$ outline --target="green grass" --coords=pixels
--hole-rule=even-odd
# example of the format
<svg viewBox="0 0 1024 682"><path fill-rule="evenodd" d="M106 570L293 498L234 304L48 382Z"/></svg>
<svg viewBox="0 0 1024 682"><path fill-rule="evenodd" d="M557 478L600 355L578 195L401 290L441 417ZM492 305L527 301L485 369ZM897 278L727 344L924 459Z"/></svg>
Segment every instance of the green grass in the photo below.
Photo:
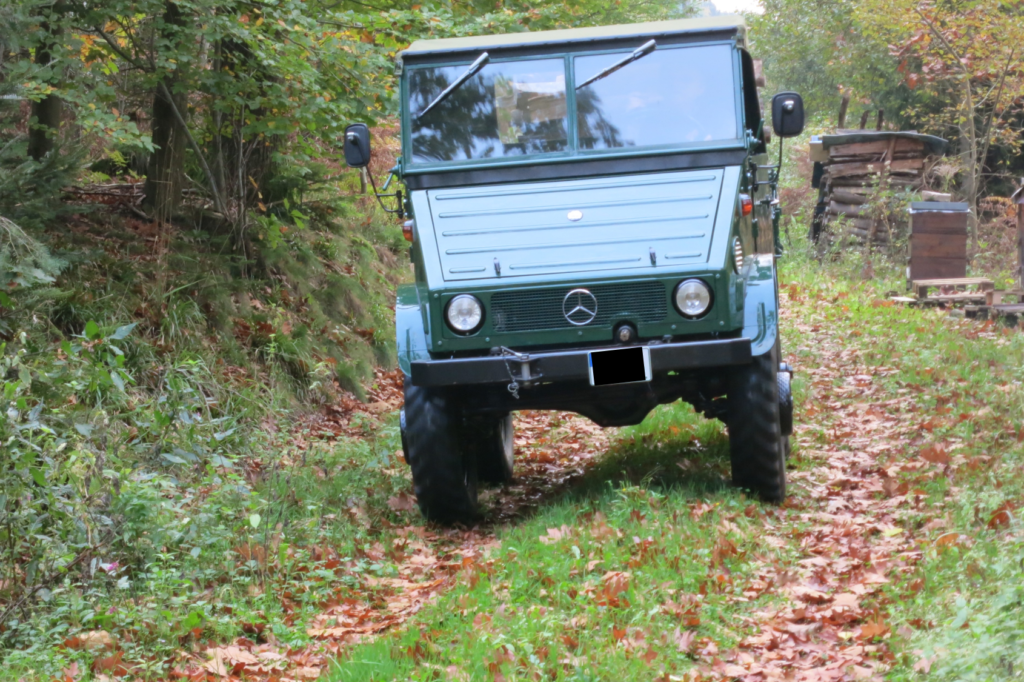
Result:
<svg viewBox="0 0 1024 682"><path fill-rule="evenodd" d="M773 590L757 591L758 571L767 566L796 567L805 528L789 512L752 503L727 485L727 444L721 428L678 404L659 408L641 425L621 431L608 454L581 482L519 525L499 529L500 549L404 628L340 656L331 680L509 679L596 680L653 679L664 673L680 676L708 661L699 654L712 641L723 653L755 631L751 621L778 599ZM925 446L942 443L955 458L949 469L926 467L897 474L899 481L921 491L920 502L897 512L903 531L914 537L922 557L913 572L888 587L877 603L891 629L890 680L925 679L913 666L939 652L928 679L1006 680L1021 672L1020 637L1024 623L1020 586L1024 581L1019 523L992 531L985 525L1004 502L1024 500L1023 453L1017 436L1024 423L1024 334L952 318L944 313L898 307L886 302L886 292L902 287L900 267L874 256L875 280L862 281L863 257L852 253L822 266L798 248L787 259L781 277L790 299L783 322L785 352L797 369L795 387L800 434L791 464L791 478L820 466L819 455L804 457L803 448L848 447L826 405L832 400L882 404L899 398L906 429L892 435L892 449L878 458L881 467L916 461ZM826 353L834 353L871 373L872 395L846 394L849 377L841 376L825 391L807 379ZM603 579L609 571L630 573L621 603L608 603ZM699 624L689 624L665 604L690 600L699 605ZM969 538L963 546L937 546L934 539L951 531ZM796 505L806 504L798 482L791 486ZM818 413L801 421L799 414L814 406ZM639 550L650 537L652 552Z"/></svg>
<svg viewBox="0 0 1024 682"><path fill-rule="evenodd" d="M1024 443L1024 335L1020 330L950 317L946 312L898 307L885 301L886 291L903 289L901 268L883 263L874 282L857 281L863 257L853 254L825 268L807 262L785 270L784 282L795 285L798 300L787 339L807 361L815 355L813 326L835 328L843 352L856 355L868 367L880 370L878 403L899 398L907 429L893 437L894 454L880 459L880 465L919 461L921 451L937 443L947 449L952 459L948 468L930 466L901 475L900 481L922 493L920 505L903 513L903 526L914 536L923 555L914 573L888 590L888 617L894 633L893 647L897 654L888 679L991 680L1016 679L1021 673L1020 634L1024 629L1022 530L1019 512L1011 512L1007 526L988 523L1005 503L1018 507L1024 496ZM936 545L937 538L952 533L956 543ZM808 400L830 396L807 396Z"/></svg>
<svg viewBox="0 0 1024 682"><path fill-rule="evenodd" d="M649 679L655 671L682 672L693 666L692 659L713 640L719 648L731 646L752 631L744 620L747 596L757 598L758 571L767 564L791 562L793 548L781 546L777 538L757 532L769 514L769 524L786 512L761 508L727 485L728 465L727 445L721 427L694 414L690 407L678 404L659 408L640 426L624 430L612 450L568 494L545 505L535 517L499 531L500 549L465 575L458 585L407 629L355 650L338 661L331 680L433 679L436 669L446 670L447 679L492 679L497 669L508 679L519 679L592 680Z"/></svg>

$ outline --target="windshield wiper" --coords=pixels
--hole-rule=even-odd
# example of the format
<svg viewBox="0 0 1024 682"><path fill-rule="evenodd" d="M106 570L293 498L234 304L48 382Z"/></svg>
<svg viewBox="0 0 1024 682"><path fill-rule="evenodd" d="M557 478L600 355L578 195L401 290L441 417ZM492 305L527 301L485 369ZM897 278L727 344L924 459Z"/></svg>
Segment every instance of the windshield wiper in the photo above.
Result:
<svg viewBox="0 0 1024 682"><path fill-rule="evenodd" d="M421 111L416 116L417 120L421 118L443 101L453 92L476 74L488 63L490 58L488 52L483 52L468 68L465 72L443 91Z"/></svg>
<svg viewBox="0 0 1024 682"><path fill-rule="evenodd" d="M635 50L628 56L598 73L576 86L576 91L611 74L625 66L649 54L655 50L656 46L656 41L652 39Z"/></svg>

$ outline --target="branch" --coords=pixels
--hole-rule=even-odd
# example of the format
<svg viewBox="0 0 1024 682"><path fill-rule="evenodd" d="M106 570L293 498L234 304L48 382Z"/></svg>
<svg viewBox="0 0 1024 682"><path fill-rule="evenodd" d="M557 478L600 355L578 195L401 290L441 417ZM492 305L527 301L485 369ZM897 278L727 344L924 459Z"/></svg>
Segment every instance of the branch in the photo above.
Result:
<svg viewBox="0 0 1024 682"><path fill-rule="evenodd" d="M192 135L166 84L161 80L158 85L162 95L168 102L176 119L198 159L208 180L218 212L227 217L226 206L216 184L215 177L212 172L205 157L195 139Z"/></svg>
<svg viewBox="0 0 1024 682"><path fill-rule="evenodd" d="M979 159L981 166L981 170L983 173L986 157L991 144L991 136L992 126L995 120L999 102L1012 61L1015 53L1016 47L1011 49L1006 65L1001 75L998 90L986 122L983 129L984 133L984 138L983 149ZM1002 114L998 116L1001 118Z"/></svg>
<svg viewBox="0 0 1024 682"><path fill-rule="evenodd" d="M125 25L123 16L115 19L115 20L122 29L129 43L130 41L137 54L145 54L152 70L156 71L156 65L153 56L140 48L139 44L135 39L132 31Z"/></svg>
<svg viewBox="0 0 1024 682"><path fill-rule="evenodd" d="M119 56L134 67L148 73L149 71L144 64L138 62L122 50L115 40L98 26L92 27Z"/></svg>
<svg viewBox="0 0 1024 682"><path fill-rule="evenodd" d="M962 59L956 50L952 46L941 32L935 27L934 23L925 16L919 9L915 7L915 12L921 17L935 37L939 40L952 55L959 69L966 74L966 67L963 66Z"/></svg>
<svg viewBox="0 0 1024 682"><path fill-rule="evenodd" d="M11 147L15 144L28 137L23 134L18 134L13 137L3 148L0 148L0 157Z"/></svg>

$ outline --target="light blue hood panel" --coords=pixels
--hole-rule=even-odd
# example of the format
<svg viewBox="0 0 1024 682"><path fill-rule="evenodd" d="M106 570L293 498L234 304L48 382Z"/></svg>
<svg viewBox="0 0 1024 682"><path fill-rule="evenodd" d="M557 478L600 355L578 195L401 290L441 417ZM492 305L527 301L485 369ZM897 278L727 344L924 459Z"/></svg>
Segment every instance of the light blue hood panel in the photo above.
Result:
<svg viewBox="0 0 1024 682"><path fill-rule="evenodd" d="M443 276L446 281L488 280L600 270L675 268L708 262L724 172L723 168L552 182L512 184L426 191ZM418 229L430 229L421 223Z"/></svg>

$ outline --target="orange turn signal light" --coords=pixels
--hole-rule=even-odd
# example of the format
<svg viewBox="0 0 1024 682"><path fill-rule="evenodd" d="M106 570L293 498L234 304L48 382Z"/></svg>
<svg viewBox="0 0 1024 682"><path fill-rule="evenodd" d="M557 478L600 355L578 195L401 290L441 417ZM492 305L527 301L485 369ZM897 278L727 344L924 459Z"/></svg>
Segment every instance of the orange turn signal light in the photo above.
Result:
<svg viewBox="0 0 1024 682"><path fill-rule="evenodd" d="M753 211L753 204L752 200L750 196L746 194L739 194L741 214L743 217L750 215Z"/></svg>
<svg viewBox="0 0 1024 682"><path fill-rule="evenodd" d="M403 223L402 231L404 239L412 244L413 241L413 236L414 220L408 220Z"/></svg>

